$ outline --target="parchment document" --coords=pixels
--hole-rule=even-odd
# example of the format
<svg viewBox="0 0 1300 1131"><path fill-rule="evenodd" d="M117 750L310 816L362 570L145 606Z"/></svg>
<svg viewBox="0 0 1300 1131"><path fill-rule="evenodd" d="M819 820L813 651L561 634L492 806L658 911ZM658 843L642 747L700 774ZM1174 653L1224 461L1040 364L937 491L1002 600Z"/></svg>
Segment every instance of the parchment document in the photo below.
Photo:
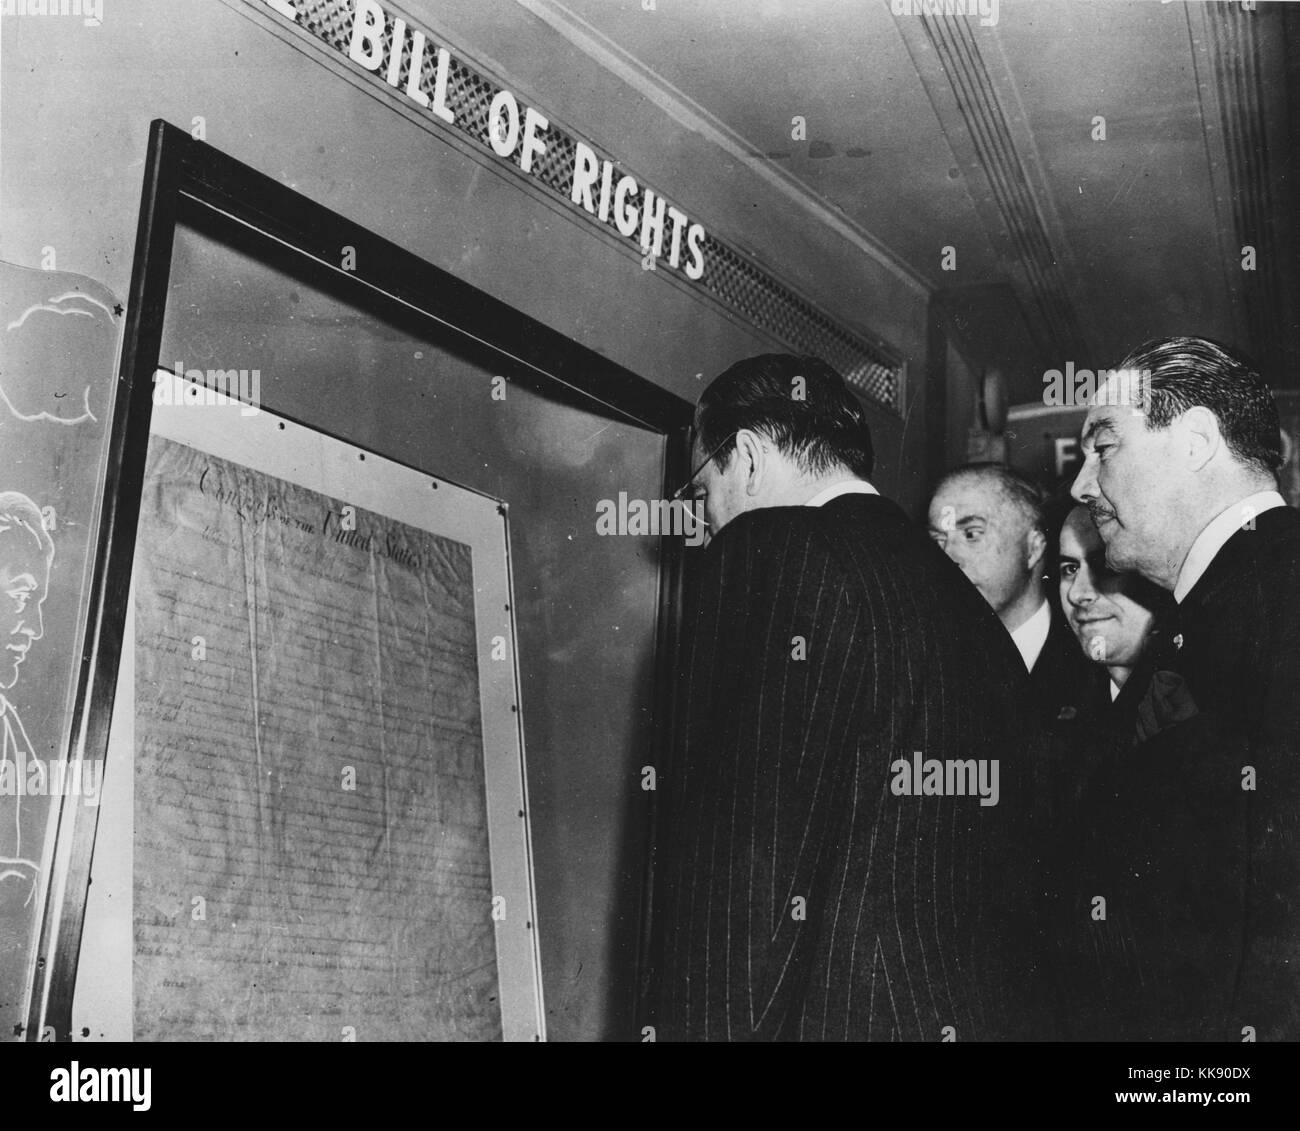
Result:
<svg viewBox="0 0 1300 1131"><path fill-rule="evenodd" d="M500 1039L470 548L156 436L150 447L137 553L134 1022L136 1039L373 1040Z"/></svg>

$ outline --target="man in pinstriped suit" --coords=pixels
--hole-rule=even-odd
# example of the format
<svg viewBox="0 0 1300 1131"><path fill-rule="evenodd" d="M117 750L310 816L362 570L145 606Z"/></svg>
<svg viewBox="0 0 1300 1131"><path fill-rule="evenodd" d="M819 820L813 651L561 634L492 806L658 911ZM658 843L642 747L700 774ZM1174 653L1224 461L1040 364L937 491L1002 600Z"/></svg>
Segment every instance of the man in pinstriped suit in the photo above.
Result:
<svg viewBox="0 0 1300 1131"><path fill-rule="evenodd" d="M768 354L738 363L711 383L697 407L697 456L704 464L692 479L713 539L694 563L681 660L681 717L669 772L658 925L661 949L658 1032L669 1040L998 1040L1045 1036L1032 950L1035 855L1025 825L1035 785L1025 668L996 615L930 539L871 485L872 443L861 407L838 374L818 359ZM996 791L975 796L973 769L992 769Z"/></svg>

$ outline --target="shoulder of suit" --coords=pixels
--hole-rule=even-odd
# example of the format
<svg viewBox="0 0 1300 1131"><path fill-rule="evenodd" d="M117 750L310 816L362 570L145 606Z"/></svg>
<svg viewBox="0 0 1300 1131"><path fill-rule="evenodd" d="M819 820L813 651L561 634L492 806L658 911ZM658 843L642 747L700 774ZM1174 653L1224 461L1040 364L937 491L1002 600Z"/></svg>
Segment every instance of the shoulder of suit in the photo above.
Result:
<svg viewBox="0 0 1300 1131"><path fill-rule="evenodd" d="M1288 505L1271 508L1260 513L1253 519L1257 532L1261 530L1276 540L1289 541L1300 540L1300 510Z"/></svg>
<svg viewBox="0 0 1300 1131"><path fill-rule="evenodd" d="M743 513L727 524L715 540L724 538L759 540L796 534L813 536L820 532L841 528L848 522L897 519L904 523L909 522L896 503L877 495L856 493L838 497L821 506L788 506L760 508Z"/></svg>
<svg viewBox="0 0 1300 1131"><path fill-rule="evenodd" d="M1226 581L1234 580L1243 572L1258 572L1262 570L1280 578L1300 576L1300 512L1288 505L1263 512L1255 518L1253 528L1244 528L1235 532L1206 569L1206 576L1213 578L1217 589Z"/></svg>
<svg viewBox="0 0 1300 1131"><path fill-rule="evenodd" d="M1237 638L1300 632L1300 514L1288 506L1261 513L1256 519L1256 528L1237 531L1209 564L1201 578L1183 600L1180 613L1184 626L1202 614L1214 617L1221 628Z"/></svg>
<svg viewBox="0 0 1300 1131"><path fill-rule="evenodd" d="M921 553L927 541L896 504L872 495L845 496L846 501L869 500L867 506L837 505L839 498L822 507L803 506L760 508L735 517L716 537L708 550L733 562L742 557L750 570L786 563L797 557L803 569L826 569L843 580L842 591L847 598L856 593L864 564L868 569L907 570L917 557L903 547L915 544ZM898 535L886 532L887 527L897 527Z"/></svg>
<svg viewBox="0 0 1300 1131"><path fill-rule="evenodd" d="M1274 508L1259 515L1256 521L1258 525L1262 524L1264 532L1271 535L1270 541L1277 545L1300 549L1300 511L1290 505Z"/></svg>
<svg viewBox="0 0 1300 1131"><path fill-rule="evenodd" d="M801 545L805 547L824 542L825 537L815 515L816 508L787 506L783 507L760 508L742 513L729 521L711 540L705 552L716 568L733 568L721 565L724 561L733 562L739 557L752 562L774 560Z"/></svg>
<svg viewBox="0 0 1300 1131"><path fill-rule="evenodd" d="M1065 673L1089 672L1094 666L1085 654L1076 637L1063 618L1049 603L1051 614L1049 631L1032 673L1037 678L1049 673L1055 678Z"/></svg>
<svg viewBox="0 0 1300 1131"><path fill-rule="evenodd" d="M1082 654L1082 650L1079 646L1076 638L1063 617L1052 605L1049 599L1049 612L1050 618L1049 631L1044 646L1044 650L1050 648L1055 649L1069 655L1071 645Z"/></svg>

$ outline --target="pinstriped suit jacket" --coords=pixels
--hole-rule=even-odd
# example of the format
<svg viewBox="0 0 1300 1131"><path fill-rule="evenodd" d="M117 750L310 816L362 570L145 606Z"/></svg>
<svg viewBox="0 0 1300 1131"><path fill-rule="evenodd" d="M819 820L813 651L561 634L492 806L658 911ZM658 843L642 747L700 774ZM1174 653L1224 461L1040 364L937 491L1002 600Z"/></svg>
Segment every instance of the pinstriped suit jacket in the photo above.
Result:
<svg viewBox="0 0 1300 1131"><path fill-rule="evenodd" d="M998 618L955 567L893 502L853 493L822 506L761 509L735 518L702 553L684 638L682 718L668 775L666 836L662 839L660 1029L663 1039L943 1040L1003 1039L1038 1035L1031 979L1029 892L1036 866L1024 825L1030 790L1031 698L1024 666ZM896 796L891 765L919 750L926 759L998 759L1000 796L996 805L982 806L977 796Z"/></svg>

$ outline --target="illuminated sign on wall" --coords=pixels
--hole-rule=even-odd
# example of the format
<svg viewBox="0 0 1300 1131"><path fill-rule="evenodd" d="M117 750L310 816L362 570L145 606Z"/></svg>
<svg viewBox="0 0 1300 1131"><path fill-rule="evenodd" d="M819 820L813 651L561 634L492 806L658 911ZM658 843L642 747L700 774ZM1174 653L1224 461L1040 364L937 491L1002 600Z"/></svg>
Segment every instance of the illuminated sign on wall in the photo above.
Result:
<svg viewBox="0 0 1300 1131"><path fill-rule="evenodd" d="M292 25L330 69L352 71L358 82L388 95L390 103L434 132L449 131L494 162L504 164L640 255L642 269L665 271L801 354L821 356L871 401L898 415L903 407L903 361L894 350L833 319L741 250L711 233L649 185L630 174L616 158L549 119L538 106L525 104L505 83L466 61L462 52L418 26L393 3L376 0L229 0Z"/></svg>
<svg viewBox="0 0 1300 1131"><path fill-rule="evenodd" d="M705 271L705 229L651 187L620 171L614 161L600 156L592 146L553 126L536 107L523 105L514 93L490 82L444 46L434 45L427 33L374 0L263 0L264 4L327 43L356 66L379 77L411 105L470 136L494 154L515 164L522 172L566 193L570 202L639 246L647 267L660 262L696 281Z"/></svg>

